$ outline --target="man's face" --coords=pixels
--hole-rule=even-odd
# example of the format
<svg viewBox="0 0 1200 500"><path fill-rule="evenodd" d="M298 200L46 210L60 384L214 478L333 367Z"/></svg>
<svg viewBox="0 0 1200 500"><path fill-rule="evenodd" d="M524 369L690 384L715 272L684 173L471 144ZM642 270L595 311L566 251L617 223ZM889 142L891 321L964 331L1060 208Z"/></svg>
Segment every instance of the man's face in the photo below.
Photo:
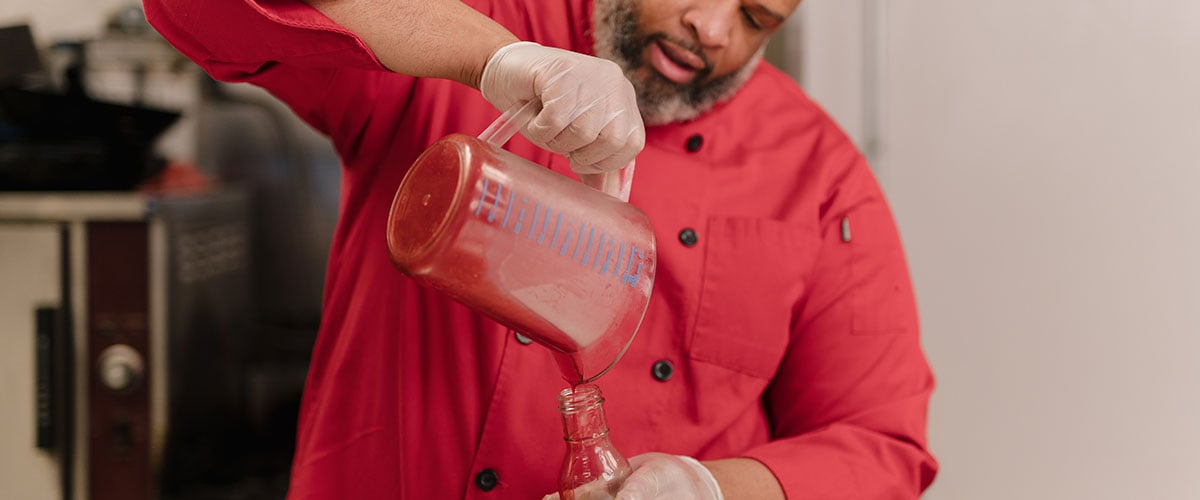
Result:
<svg viewBox="0 0 1200 500"><path fill-rule="evenodd" d="M714 104L732 96L750 76L761 57L767 38L778 29L799 4L801 0L595 0L595 34L597 55L618 62L637 90L640 108L647 124L654 125L692 119L711 108Z"/></svg>

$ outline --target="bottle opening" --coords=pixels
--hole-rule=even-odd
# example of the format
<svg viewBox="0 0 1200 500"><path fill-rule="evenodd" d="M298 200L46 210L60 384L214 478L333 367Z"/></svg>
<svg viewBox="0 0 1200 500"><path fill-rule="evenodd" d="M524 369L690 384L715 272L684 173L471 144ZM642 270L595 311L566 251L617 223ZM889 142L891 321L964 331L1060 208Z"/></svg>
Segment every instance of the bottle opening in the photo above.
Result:
<svg viewBox="0 0 1200 500"><path fill-rule="evenodd" d="M558 394L559 406L559 410L564 413L572 413L592 409L601 405L604 401L603 396L598 386L594 384L581 384L563 390Z"/></svg>
<svg viewBox="0 0 1200 500"><path fill-rule="evenodd" d="M591 384L582 384L561 391L559 395L559 409L563 420L564 438L569 442L577 442L607 437L608 431L603 406L604 399L598 386Z"/></svg>

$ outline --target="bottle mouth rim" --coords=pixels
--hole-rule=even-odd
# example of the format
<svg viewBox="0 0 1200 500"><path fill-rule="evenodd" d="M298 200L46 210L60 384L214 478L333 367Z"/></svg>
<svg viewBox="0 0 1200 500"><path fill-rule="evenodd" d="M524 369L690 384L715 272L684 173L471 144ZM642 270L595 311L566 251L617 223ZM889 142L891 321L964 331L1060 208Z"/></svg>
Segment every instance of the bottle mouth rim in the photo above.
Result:
<svg viewBox="0 0 1200 500"><path fill-rule="evenodd" d="M564 389L558 394L559 406L559 410L563 412L574 412L591 409L600 405L604 402L604 398L599 388L596 384L586 383Z"/></svg>

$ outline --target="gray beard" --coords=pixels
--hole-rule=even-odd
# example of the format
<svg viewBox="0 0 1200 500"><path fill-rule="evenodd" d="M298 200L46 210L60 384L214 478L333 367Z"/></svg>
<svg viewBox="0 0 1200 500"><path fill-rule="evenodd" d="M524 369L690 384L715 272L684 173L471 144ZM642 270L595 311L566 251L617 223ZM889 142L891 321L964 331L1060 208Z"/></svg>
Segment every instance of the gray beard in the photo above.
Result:
<svg viewBox="0 0 1200 500"><path fill-rule="evenodd" d="M594 35L596 56L616 62L634 86L643 120L648 125L658 125L691 120L708 111L715 105L732 97L752 75L762 58L765 47L760 48L744 66L733 73L700 83L708 75L708 71L701 71L694 82L679 84L666 79L651 68L642 59L643 50L652 37L639 33L634 5L637 0L594 0Z"/></svg>

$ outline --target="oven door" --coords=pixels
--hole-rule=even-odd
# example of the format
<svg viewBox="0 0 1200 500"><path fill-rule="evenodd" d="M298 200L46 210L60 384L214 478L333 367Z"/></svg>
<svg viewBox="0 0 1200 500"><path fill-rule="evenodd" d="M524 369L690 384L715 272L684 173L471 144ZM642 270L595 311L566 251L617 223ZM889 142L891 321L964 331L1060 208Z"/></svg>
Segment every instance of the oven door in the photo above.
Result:
<svg viewBox="0 0 1200 500"><path fill-rule="evenodd" d="M72 352L66 289L66 234L64 225L46 222L36 223L0 222L0 497L30 499L70 499L73 448L71 422L72 410L70 356Z"/></svg>

